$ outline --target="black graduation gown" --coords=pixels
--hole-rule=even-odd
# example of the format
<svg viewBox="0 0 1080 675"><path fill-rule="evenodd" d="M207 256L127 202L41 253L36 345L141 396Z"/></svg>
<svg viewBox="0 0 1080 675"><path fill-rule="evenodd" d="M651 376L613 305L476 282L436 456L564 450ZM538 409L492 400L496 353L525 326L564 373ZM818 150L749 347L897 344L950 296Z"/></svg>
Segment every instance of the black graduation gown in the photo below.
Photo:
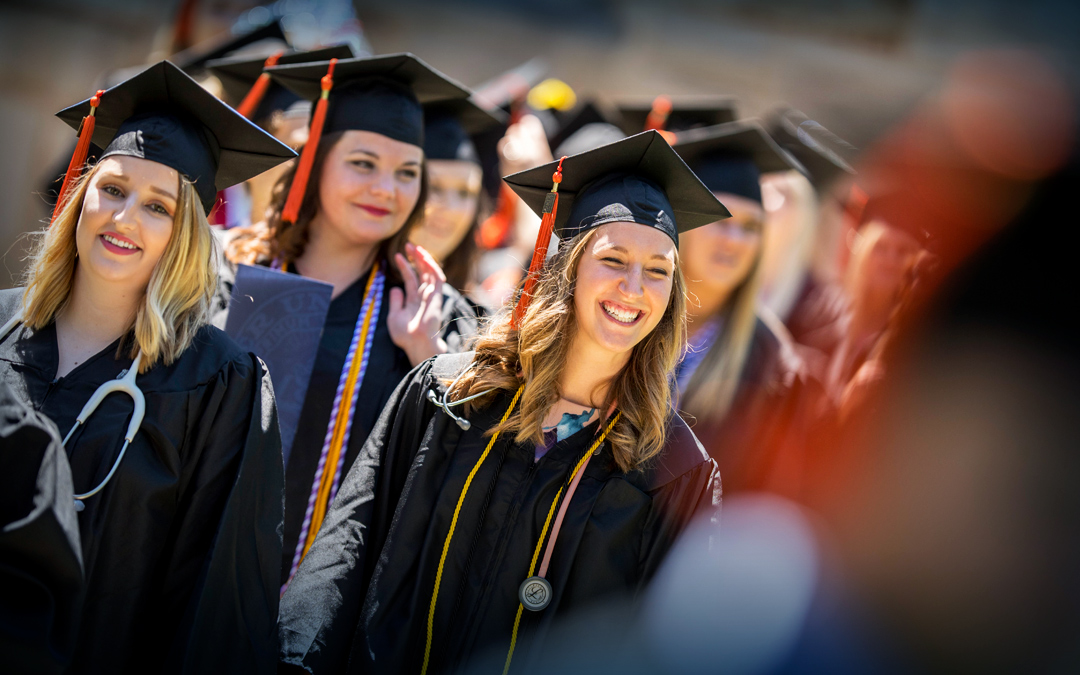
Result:
<svg viewBox="0 0 1080 675"><path fill-rule="evenodd" d="M278 577L281 543L283 472L273 393L262 364L216 328L205 326L198 332L192 345L170 366L157 365L137 378L146 402L145 417L116 474L102 492L88 499L78 519L87 586L71 672L272 672L275 668ZM20 324L0 346L0 375L24 401L53 420L64 434L98 386L130 366L130 357L116 358L117 342L54 382L58 361L55 324L36 332ZM104 479L119 452L133 406L127 395L109 395L69 442L67 449L75 491L84 493ZM0 292L0 323L6 322L20 306L21 289Z"/></svg>
<svg viewBox="0 0 1080 675"><path fill-rule="evenodd" d="M488 442L484 432L499 421L513 397L501 392L491 404L471 415L472 429L464 431L425 398L429 388L441 395L448 381L471 361L471 353L436 357L418 367L396 390L343 485L312 548L282 600L281 633L283 662L319 673L358 672L418 672L423 661L427 616L443 543L464 481ZM650 579L673 541L697 511L719 506L720 484L715 465L680 418L672 416L665 449L647 470L625 474L615 467L608 443L588 466L570 506L556 544L548 575L555 597L542 613L524 612L513 662L526 664L556 617L599 600L637 592ZM488 650L508 650L518 601L518 586L527 576L536 543L553 499L572 467L596 437L597 422L556 444L536 463L534 447L501 437L476 475L461 511L445 567L437 605L430 673L462 670Z"/></svg>
<svg viewBox="0 0 1080 675"><path fill-rule="evenodd" d="M286 501L281 583L285 582L291 567L317 469L340 377L363 302L364 293L369 275L364 275L331 302L286 471ZM383 408L398 384L413 369L408 356L392 342L387 324L390 288L394 285L387 279L371 348L368 367L360 387L342 470L342 481L360 451ZM466 340L476 334L477 324L472 308L453 288L444 283L443 336L451 352L461 351ZM229 297L235 273L231 265L220 275L226 285L219 294L219 302ZM227 317L219 316L214 322L223 326Z"/></svg>
<svg viewBox="0 0 1080 675"><path fill-rule="evenodd" d="M74 645L79 603L83 587L82 559L71 474L58 430L45 416L35 412L15 396L5 381L0 380L0 589L0 649L5 667L14 672L61 673L70 661Z"/></svg>

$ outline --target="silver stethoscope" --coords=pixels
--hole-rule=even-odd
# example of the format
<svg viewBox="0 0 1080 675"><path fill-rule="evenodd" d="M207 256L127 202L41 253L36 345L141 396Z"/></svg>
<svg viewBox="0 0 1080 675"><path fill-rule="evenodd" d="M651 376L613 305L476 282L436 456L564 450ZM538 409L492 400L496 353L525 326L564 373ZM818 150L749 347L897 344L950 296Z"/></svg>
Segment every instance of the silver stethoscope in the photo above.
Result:
<svg viewBox="0 0 1080 675"><path fill-rule="evenodd" d="M140 349L130 367L118 373L117 378L106 382L98 387L79 413L74 424L63 440L64 447L78 428L84 424L108 395L115 393L127 394L133 401L134 408L122 448L110 470L103 480L93 489L85 493L75 495L74 509L80 512L85 509L84 501L101 491L114 476L143 420L145 411L145 397L136 383L136 379L143 354ZM18 311L0 330L0 341L4 340L22 320L22 313Z"/></svg>
<svg viewBox="0 0 1080 675"><path fill-rule="evenodd" d="M471 395L462 399L452 402L448 402L447 398L450 391L455 387L458 382L472 368L465 368L454 380L448 388L443 392L441 397L437 396L434 390L429 389L426 394L426 398L434 405L442 409L447 415L453 419L462 430L467 431L471 428L471 422L468 420L455 414L450 408L455 407L484 396L496 391L494 387L480 393Z"/></svg>

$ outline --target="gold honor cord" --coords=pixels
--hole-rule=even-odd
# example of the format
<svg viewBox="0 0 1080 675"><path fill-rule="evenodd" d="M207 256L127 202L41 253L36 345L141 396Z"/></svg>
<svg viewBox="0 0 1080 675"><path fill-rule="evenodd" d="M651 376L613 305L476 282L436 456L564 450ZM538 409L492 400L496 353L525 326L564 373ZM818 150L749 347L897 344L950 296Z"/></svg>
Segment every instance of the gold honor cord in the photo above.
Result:
<svg viewBox="0 0 1080 675"><path fill-rule="evenodd" d="M445 562L461 508L472 481L497 440L499 433L495 433L468 476L456 505L440 558L433 593L431 599L427 624L427 631L425 651L421 674L426 675L429 662L433 638L433 625L435 609ZM505 423L519 400L524 389L524 384L518 389L500 423Z"/></svg>
<svg viewBox="0 0 1080 675"><path fill-rule="evenodd" d="M564 489L560 487L550 507L540 536L533 554L528 577L532 577L535 574L537 563L557 505ZM602 444L621 416L621 411L614 416L600 436L578 462L571 475L571 482L576 474L580 471L588 459ZM507 675L509 670L516 645L517 636L524 605L519 603L513 627L511 643L502 675Z"/></svg>

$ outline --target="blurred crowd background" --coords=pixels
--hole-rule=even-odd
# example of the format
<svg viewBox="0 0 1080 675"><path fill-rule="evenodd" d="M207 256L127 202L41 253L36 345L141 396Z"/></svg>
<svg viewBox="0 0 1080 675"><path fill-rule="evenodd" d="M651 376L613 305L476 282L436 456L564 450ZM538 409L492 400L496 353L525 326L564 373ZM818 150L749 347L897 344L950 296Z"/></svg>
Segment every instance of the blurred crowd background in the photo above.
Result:
<svg viewBox="0 0 1080 675"><path fill-rule="evenodd" d="M298 49L346 41L360 54L409 51L473 88L511 72L565 82L574 99L612 108L629 100L652 102L658 95L733 97L739 118L770 117L784 105L797 109L844 141L833 148L856 169L817 195L824 225L815 237L784 233L783 199L765 197L774 279L808 270L848 289L884 264L853 272L865 196L893 196L878 214L905 232L919 232L932 242L917 274L906 267L904 303L891 304L855 368L833 357L812 369L832 409L778 451L773 480L760 491L726 494L722 533L688 536L659 580L645 622L623 627L617 607L567 631L613 626L604 653L574 653L581 673L617 663L623 671L822 672L1078 672L1080 665L1080 434L1080 365L1074 328L1077 282L1069 231L1076 218L1080 3L1045 0L725 0L488 0L367 2L287 0L265 5L245 0L46 0L0 5L0 240L3 287L17 285L26 249L25 232L39 228L51 209L43 189L63 168L75 136L52 113L93 93L105 72L155 61L206 41L240 34L278 20ZM768 279L762 301L784 320L791 303L769 297ZM777 183L772 194L790 197L805 188Z"/></svg>

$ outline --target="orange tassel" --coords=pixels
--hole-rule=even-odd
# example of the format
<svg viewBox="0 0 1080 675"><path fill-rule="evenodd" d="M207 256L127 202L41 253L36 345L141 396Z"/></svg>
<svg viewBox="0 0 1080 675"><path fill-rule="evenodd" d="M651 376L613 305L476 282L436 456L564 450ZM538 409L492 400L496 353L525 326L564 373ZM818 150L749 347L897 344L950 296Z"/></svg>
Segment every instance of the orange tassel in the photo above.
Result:
<svg viewBox="0 0 1080 675"><path fill-rule="evenodd" d="M78 135L78 141L61 186L51 219L55 219L65 199L70 188L78 178L87 158L95 126L96 111L105 90L99 90L90 100L91 109L88 115L83 118Z"/></svg>
<svg viewBox="0 0 1080 675"><path fill-rule="evenodd" d="M651 109L646 119L644 131L653 130L665 130L668 118L672 109L672 105L671 100L667 97L662 95L655 98Z"/></svg>
<svg viewBox="0 0 1080 675"><path fill-rule="evenodd" d="M563 156L560 160L556 171L553 175L553 187L547 198L544 206L541 227L539 232L525 283L512 317L512 329L518 330L530 302L532 293L544 264L552 235L557 214L558 198L558 187L562 180L562 165L567 156Z"/></svg>
<svg viewBox="0 0 1080 675"><path fill-rule="evenodd" d="M330 59L329 67L327 73L321 80L321 95L313 114L308 139L302 150L286 202L282 212L282 218L284 222L295 223L303 200L327 113L329 93L333 85L333 73L338 59Z"/></svg>
<svg viewBox="0 0 1080 675"><path fill-rule="evenodd" d="M250 120L266 93L271 82L271 76L267 73L263 71L236 110L242 115ZM264 63L264 68L268 68L276 65L284 52L280 52L268 57Z"/></svg>

